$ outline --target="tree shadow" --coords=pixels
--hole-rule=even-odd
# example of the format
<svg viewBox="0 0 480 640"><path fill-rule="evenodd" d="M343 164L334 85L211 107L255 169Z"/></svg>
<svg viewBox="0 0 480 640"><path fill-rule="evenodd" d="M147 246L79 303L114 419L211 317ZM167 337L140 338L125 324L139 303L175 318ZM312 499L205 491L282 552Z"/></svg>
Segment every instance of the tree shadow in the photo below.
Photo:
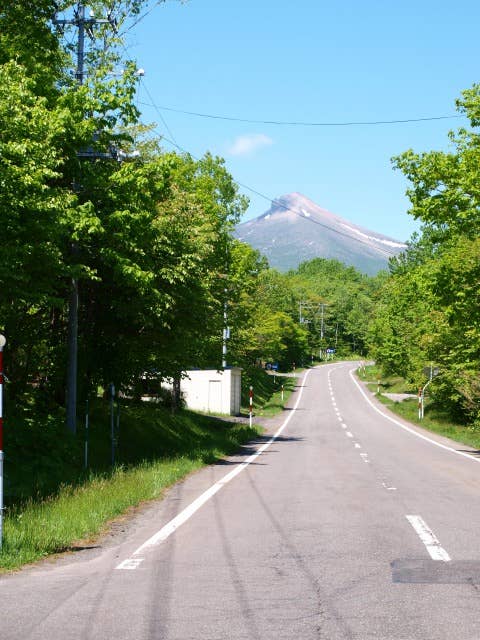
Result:
<svg viewBox="0 0 480 640"><path fill-rule="evenodd" d="M259 447L271 441L272 436L265 435L261 435L240 448L233 456L236 460L225 459L221 459L214 462L214 466L230 466L242 464L242 459L250 457L258 452ZM279 436L271 443L292 442L299 442L304 440L304 437ZM258 466L264 466L266 463L254 462L249 463ZM267 453L275 453L275 449L269 449ZM265 450L261 455L267 452Z"/></svg>
<svg viewBox="0 0 480 640"><path fill-rule="evenodd" d="M455 449L459 452L468 454L472 456L479 457L480 459L480 450L471 450L459 449Z"/></svg>

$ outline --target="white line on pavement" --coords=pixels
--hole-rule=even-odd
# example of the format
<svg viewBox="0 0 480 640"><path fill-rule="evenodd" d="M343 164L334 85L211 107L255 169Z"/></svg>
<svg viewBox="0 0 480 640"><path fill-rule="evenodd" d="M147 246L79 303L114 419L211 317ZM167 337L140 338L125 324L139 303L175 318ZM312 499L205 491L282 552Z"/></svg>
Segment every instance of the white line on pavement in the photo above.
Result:
<svg viewBox="0 0 480 640"><path fill-rule="evenodd" d="M406 515L406 517L424 544L429 554L433 560L448 562L451 559L447 552L442 548L439 541L421 517L413 515Z"/></svg>
<svg viewBox="0 0 480 640"><path fill-rule="evenodd" d="M128 570L133 570L137 569L139 565L143 562L143 558L128 558L115 568L119 569Z"/></svg>
<svg viewBox="0 0 480 640"><path fill-rule="evenodd" d="M367 402L374 410L385 418L413 435L438 447L445 450L474 462L480 463L480 458L475 458L471 455L444 445L430 438L421 434L380 410L370 399L355 378L353 373L355 369L349 370L349 373L351 378Z"/></svg>
<svg viewBox="0 0 480 640"><path fill-rule="evenodd" d="M391 491L395 491L397 490L396 487L389 486L387 483L383 482L382 481L382 485L386 490Z"/></svg>
<svg viewBox="0 0 480 640"><path fill-rule="evenodd" d="M133 552L132 556L119 564L115 569L136 569L143 560L138 556L163 542L183 524L211 498L229 482L243 471L269 447L271 446L284 430L298 407L302 396L305 382L311 370L308 370L303 379L299 394L293 409L281 426L272 437L253 454L209 488L154 535Z"/></svg>

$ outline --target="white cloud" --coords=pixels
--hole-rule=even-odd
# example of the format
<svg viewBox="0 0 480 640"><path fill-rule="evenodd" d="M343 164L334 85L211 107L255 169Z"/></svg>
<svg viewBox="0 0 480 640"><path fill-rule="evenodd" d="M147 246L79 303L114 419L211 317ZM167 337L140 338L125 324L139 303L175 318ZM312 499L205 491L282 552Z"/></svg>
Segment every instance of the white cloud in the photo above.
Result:
<svg viewBox="0 0 480 640"><path fill-rule="evenodd" d="M231 155L238 156L250 154L262 147L273 144L273 140L265 134L255 134L247 134L237 137L234 142L229 148L229 152Z"/></svg>

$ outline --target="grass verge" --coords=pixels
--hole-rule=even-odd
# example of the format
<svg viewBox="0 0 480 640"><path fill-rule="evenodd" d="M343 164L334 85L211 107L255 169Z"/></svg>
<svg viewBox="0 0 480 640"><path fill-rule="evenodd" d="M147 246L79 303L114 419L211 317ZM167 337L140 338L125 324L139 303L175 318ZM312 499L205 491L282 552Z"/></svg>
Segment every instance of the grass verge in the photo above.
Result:
<svg viewBox="0 0 480 640"><path fill-rule="evenodd" d="M81 541L94 539L104 530L108 522L143 502L158 498L166 488L195 470L235 452L241 444L259 435L258 429L184 411L174 415L158 406L144 405L123 406L117 453L118 466L109 469L110 454L108 409L100 401L91 411L89 471L83 471L79 451L83 451L83 433L79 432L77 442L65 441L58 450L70 452L71 458L62 460L65 472L57 471L57 477L69 478L68 482L60 483L47 497L35 493L45 475L45 469L32 468L30 459L26 460L13 450L12 454L23 469L19 471L30 478L30 497L27 485L22 486L21 499L12 494L5 514L3 544L0 554L0 570L11 570L49 555L72 549ZM53 451L51 458L46 458L47 470L55 456ZM42 485L42 494L46 493L48 485Z"/></svg>
<svg viewBox="0 0 480 640"><path fill-rule="evenodd" d="M275 375L258 368L254 368L244 373L244 380L242 398L242 413L248 413L249 409L249 397L248 392L250 384L253 388L253 415L263 417L271 417L281 412L294 389L297 383L297 378L284 376ZM283 400L282 397L282 386L283 388Z"/></svg>
<svg viewBox="0 0 480 640"><path fill-rule="evenodd" d="M439 435L446 437L454 441L480 450L480 429L471 426L454 422L451 417L437 406L427 397L425 401L425 414L423 419L418 418L418 398L409 398L400 402L391 400L383 393L412 393L413 391L402 378L394 377L381 377L379 369L373 365L357 370L357 376L367 383L369 389L376 394L377 398L394 413L410 422ZM380 394L376 393L378 381L380 379Z"/></svg>

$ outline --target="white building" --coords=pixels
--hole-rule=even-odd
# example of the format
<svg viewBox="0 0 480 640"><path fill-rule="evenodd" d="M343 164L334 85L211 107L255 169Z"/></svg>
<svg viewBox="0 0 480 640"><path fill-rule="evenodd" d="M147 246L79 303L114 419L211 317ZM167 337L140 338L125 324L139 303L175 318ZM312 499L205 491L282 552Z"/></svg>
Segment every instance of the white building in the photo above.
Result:
<svg viewBox="0 0 480 640"><path fill-rule="evenodd" d="M211 413L230 415L239 415L241 402L241 368L233 367L225 370L190 370L186 372L187 377L181 379L181 390L188 409Z"/></svg>

